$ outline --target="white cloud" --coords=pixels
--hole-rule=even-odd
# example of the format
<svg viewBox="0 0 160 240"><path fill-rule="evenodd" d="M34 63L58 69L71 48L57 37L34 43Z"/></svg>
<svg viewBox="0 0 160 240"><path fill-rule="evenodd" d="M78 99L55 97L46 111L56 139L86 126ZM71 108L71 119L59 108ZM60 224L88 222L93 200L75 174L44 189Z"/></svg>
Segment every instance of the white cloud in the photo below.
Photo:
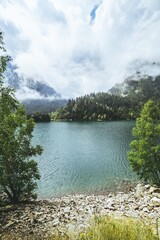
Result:
<svg viewBox="0 0 160 240"><path fill-rule="evenodd" d="M160 32L160 0L134 0L129 1L125 0L104 0L101 4L101 1L95 0L88 1L84 0L7 0L3 0L3 4L0 5L0 22L5 32L6 46L10 51L19 67L19 71L29 76L40 76L64 96L71 97L97 91L106 91L117 82L121 81L126 76L133 73L136 69L130 68L130 64L136 60L148 62L160 62L160 50L159 46ZM99 7L96 10L96 17L93 24L90 24L91 20L90 13L98 3ZM142 67L135 65L142 71ZM13 27L15 31L11 31Z"/></svg>

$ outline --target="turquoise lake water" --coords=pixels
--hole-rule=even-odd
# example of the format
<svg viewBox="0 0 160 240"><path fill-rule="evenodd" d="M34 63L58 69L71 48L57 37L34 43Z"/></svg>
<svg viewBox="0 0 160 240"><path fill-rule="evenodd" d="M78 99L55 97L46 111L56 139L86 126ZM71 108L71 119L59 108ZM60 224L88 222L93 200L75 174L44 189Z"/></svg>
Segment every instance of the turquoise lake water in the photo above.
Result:
<svg viewBox="0 0 160 240"><path fill-rule="evenodd" d="M136 175L131 170L127 158L127 153L129 149L129 144L132 139L131 131L135 124L135 121L116 121L112 122L60 122L40 123L36 124L33 143L42 145L44 149L43 154L37 158L39 168L41 175L41 179L38 184L38 197L51 197L60 196L68 194L82 193L86 194L97 193L102 193L108 191L114 191L117 186L125 180L133 181L136 180Z"/></svg>

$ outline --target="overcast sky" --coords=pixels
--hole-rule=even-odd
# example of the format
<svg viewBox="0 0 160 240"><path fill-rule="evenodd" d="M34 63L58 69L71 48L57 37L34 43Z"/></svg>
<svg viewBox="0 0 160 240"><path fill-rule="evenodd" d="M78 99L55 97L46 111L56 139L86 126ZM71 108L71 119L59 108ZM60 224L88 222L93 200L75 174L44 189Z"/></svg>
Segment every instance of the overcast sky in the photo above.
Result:
<svg viewBox="0 0 160 240"><path fill-rule="evenodd" d="M55 88L55 90L65 97L74 97L86 94L91 92L106 91L118 82L132 74L138 69L147 74L151 70L142 63L160 62L160 0L58 0L0 0L0 28L5 32L4 39L8 52L14 58L14 63L18 65L20 73L30 77L34 77L42 79ZM160 73L160 68L154 68L152 74Z"/></svg>

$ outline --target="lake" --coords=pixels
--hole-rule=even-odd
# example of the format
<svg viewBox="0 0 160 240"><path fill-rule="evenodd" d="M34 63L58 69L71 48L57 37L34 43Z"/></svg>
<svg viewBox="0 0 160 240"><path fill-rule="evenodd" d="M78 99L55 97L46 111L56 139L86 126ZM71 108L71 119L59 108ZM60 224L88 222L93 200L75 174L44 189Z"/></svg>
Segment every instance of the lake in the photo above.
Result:
<svg viewBox="0 0 160 240"><path fill-rule="evenodd" d="M33 140L34 144L39 144L43 146L44 150L41 156L37 157L38 164L41 176L41 179L38 184L38 197L49 197L60 196L68 194L82 193L86 194L97 193L103 193L109 191L114 191L118 187L123 185L123 181L134 181L138 178L131 170L127 158L127 153L129 149L129 144L132 139L131 131L135 124L135 121L114 121L110 122L60 122L40 123L36 124Z"/></svg>

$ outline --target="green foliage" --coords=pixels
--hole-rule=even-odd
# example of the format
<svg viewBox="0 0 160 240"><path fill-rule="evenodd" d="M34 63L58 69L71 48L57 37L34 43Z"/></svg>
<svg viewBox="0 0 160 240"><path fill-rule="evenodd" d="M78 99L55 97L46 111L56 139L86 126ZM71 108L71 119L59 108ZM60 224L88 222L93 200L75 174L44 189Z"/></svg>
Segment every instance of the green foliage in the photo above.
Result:
<svg viewBox="0 0 160 240"><path fill-rule="evenodd" d="M133 130L133 135L135 138L134 142L133 140L130 145L131 149L128 155L128 158L133 169L140 177L140 178L145 180L146 181L157 185L160 186L160 120L159 122L160 116L160 109L159 104L158 104L151 100L150 100L145 104L140 116L137 120L136 122L136 126Z"/></svg>
<svg viewBox="0 0 160 240"><path fill-rule="evenodd" d="M160 102L160 76L157 76L155 79L151 77L143 78L139 80L128 80L123 83L118 85L110 90L110 94L108 93L95 93L74 99L69 99L67 104L68 105L60 109L55 112L51 113L51 119L54 120L61 119L68 120L91 121L98 121L113 120L136 119L139 115L142 108L146 101L150 99Z"/></svg>
<svg viewBox="0 0 160 240"><path fill-rule="evenodd" d="M37 146L33 147L31 144L32 137L32 133L34 128L34 124L33 119L27 119L24 109L14 97L14 90L8 87L4 87L2 83L3 74L8 58L0 57L0 66L4 66L0 68L1 81L0 86L0 187L2 191L6 193L9 199L12 203L16 203L22 200L27 200L31 198L35 197L34 190L37 185L36 180L40 178L36 161L29 159L33 156L41 154L42 150L41 146ZM0 34L1 44L3 44L2 39L2 34Z"/></svg>
<svg viewBox="0 0 160 240"><path fill-rule="evenodd" d="M110 217L96 217L94 222L86 231L82 232L77 236L72 234L66 234L63 236L59 234L55 235L52 239L51 237L50 240L54 239L55 240L159 240L158 236L155 236L151 227L144 224L144 222L127 218L123 218L117 219Z"/></svg>
<svg viewBox="0 0 160 240"><path fill-rule="evenodd" d="M51 114L51 118L52 120L63 119L67 120L92 121L97 121L114 120L131 119L132 115L130 114L132 107L130 100L126 97L122 97L114 95L111 95L107 93L92 93L92 94L77 98L76 99L68 100L67 106L66 106Z"/></svg>

